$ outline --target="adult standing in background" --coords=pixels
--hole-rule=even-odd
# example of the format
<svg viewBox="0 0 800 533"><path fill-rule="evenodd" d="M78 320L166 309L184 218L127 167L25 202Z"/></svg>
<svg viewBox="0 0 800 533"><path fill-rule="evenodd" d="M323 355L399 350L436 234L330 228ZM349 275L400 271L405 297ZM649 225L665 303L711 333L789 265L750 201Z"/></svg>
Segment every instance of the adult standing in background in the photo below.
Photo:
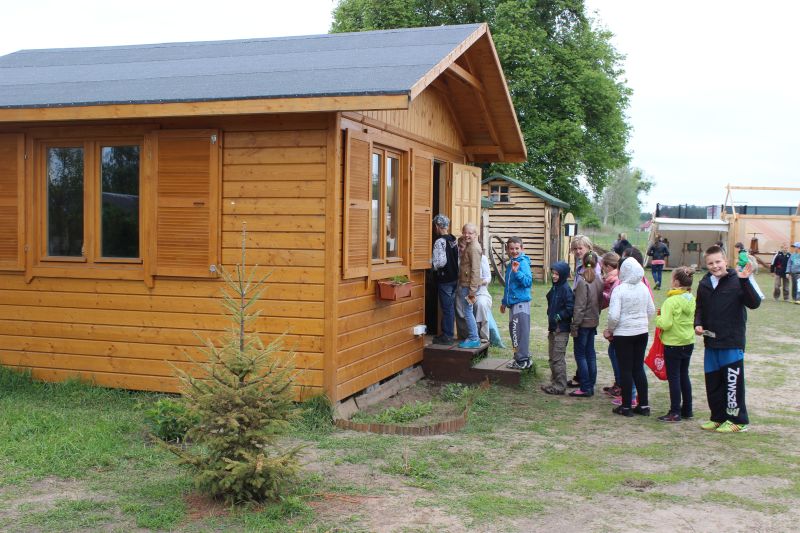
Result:
<svg viewBox="0 0 800 533"><path fill-rule="evenodd" d="M800 280L800 242L796 242L792 244L790 257L788 263L788 271L791 278L791 297L795 304L800 304L800 294L798 294L798 280Z"/></svg>
<svg viewBox="0 0 800 533"><path fill-rule="evenodd" d="M626 233L619 233L619 238L616 242L612 249L616 253L617 253L621 258L623 254L626 249L634 247L627 239Z"/></svg>
<svg viewBox="0 0 800 533"><path fill-rule="evenodd" d="M655 243L648 248L647 254L651 259L651 271L654 282L654 290L660 290L661 286L663 269L666 263L666 259L670 254L669 250L667 246L660 235L657 238Z"/></svg>
<svg viewBox="0 0 800 533"><path fill-rule="evenodd" d="M784 301L789 301L789 280L787 276L788 265L790 257L787 243L782 243L780 250L773 257L770 267L770 272L774 274L775 278L774 283L773 298L778 301L782 292Z"/></svg>

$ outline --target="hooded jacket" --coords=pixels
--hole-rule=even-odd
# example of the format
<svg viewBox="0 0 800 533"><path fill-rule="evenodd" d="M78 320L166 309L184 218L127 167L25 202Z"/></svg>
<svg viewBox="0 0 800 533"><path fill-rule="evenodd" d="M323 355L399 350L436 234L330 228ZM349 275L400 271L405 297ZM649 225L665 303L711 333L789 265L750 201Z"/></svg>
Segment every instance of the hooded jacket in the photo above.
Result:
<svg viewBox="0 0 800 533"><path fill-rule="evenodd" d="M502 300L502 304L508 308L518 303L530 301L531 299L532 276L529 257L522 252L518 257L509 261L506 266L505 286ZM511 265L512 261L520 262L517 272L513 272Z"/></svg>
<svg viewBox="0 0 800 533"><path fill-rule="evenodd" d="M590 283L586 281L583 275L578 276L577 285L574 291L574 307L571 328L572 333L576 334L579 328L596 328L599 323L600 310L603 293L604 282L601 276L595 275L594 280Z"/></svg>
<svg viewBox="0 0 800 533"><path fill-rule="evenodd" d="M655 307L649 289L642 282L644 271L637 261L630 259L623 262L619 272L620 284L612 291L609 307L607 328L615 336L633 336L648 333L649 327L649 318L655 314Z"/></svg>
<svg viewBox="0 0 800 533"><path fill-rule="evenodd" d="M656 319L656 326L662 329L661 339L664 345L671 346L683 346L694 344L695 338L694 326L695 300L690 290L682 289L672 289L667 293L668 297L662 305L660 314Z"/></svg>
<svg viewBox="0 0 800 533"><path fill-rule="evenodd" d="M720 277L716 288L713 287L711 280L712 274L708 273L701 279L698 285L694 324L714 333L715 337L704 337L705 347L715 349L745 349L745 334L747 317L745 308L756 309L761 305L761 299L748 278L739 278L735 270L729 268L724 276Z"/></svg>
<svg viewBox="0 0 800 533"><path fill-rule="evenodd" d="M773 258L770 268L770 272L775 274L780 277L785 277L787 272L788 265L790 256L791 255L781 250L776 253Z"/></svg>
<svg viewBox="0 0 800 533"><path fill-rule="evenodd" d="M570 271L569 265L566 262L560 261L555 263L551 266L551 270L556 271L559 275L559 280L553 284L546 296L548 304L547 310L548 320L548 331L566 332L570 331L574 305L574 299L573 292L568 283L568 279Z"/></svg>

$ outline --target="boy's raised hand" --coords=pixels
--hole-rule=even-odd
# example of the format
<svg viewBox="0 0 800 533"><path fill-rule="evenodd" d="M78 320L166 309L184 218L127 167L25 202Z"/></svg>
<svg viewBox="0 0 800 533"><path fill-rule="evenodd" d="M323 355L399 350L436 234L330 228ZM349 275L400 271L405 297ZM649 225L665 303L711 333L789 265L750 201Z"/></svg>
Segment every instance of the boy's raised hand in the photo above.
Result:
<svg viewBox="0 0 800 533"><path fill-rule="evenodd" d="M516 260L512 260L511 265L512 272L516 273L517 271L518 273L520 263L517 261Z"/></svg>
<svg viewBox="0 0 800 533"><path fill-rule="evenodd" d="M741 271L737 271L737 274L739 278L748 278L752 273L753 267L752 263L748 262L743 268Z"/></svg>

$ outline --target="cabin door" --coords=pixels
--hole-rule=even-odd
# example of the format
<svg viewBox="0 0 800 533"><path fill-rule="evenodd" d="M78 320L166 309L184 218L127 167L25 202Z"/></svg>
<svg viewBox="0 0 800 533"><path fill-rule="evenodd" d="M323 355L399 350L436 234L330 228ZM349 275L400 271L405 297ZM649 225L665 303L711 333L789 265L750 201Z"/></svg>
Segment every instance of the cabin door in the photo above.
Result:
<svg viewBox="0 0 800 533"><path fill-rule="evenodd" d="M451 232L456 236L460 235L463 225L469 222L475 224L479 231L481 222L480 211L481 168L453 163L452 168L451 181L449 189L450 196Z"/></svg>

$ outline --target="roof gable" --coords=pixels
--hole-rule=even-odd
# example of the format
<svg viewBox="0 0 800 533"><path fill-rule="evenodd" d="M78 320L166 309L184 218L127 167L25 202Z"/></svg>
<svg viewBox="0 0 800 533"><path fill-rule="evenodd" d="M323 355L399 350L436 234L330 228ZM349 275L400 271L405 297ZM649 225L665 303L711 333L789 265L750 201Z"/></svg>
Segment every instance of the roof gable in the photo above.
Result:
<svg viewBox="0 0 800 533"><path fill-rule="evenodd" d="M567 209L571 206L569 204L535 187L531 185L511 177L500 174L494 174L489 177L482 180L482 184L499 179L509 182L538 197L550 204Z"/></svg>

